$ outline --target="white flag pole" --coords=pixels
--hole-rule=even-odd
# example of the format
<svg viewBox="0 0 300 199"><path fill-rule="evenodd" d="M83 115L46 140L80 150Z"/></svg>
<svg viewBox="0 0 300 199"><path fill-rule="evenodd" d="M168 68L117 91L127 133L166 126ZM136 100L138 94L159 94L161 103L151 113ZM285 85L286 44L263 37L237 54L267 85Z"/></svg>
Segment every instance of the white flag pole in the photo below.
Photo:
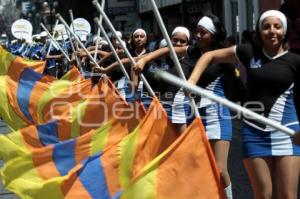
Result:
<svg viewBox="0 0 300 199"><path fill-rule="evenodd" d="M52 42L50 42L48 50L46 55L47 57L50 53L52 46ZM54 30L55 30L55 29L59 22L59 20L56 20L55 27L54 25ZM52 38L53 36L54 38L55 32L56 31L54 31L53 32Z"/></svg>
<svg viewBox="0 0 300 199"><path fill-rule="evenodd" d="M43 23L40 23L41 26L47 34L48 36L52 41L59 49L63 54L65 57L69 62L71 61L68 55L60 45L52 36L44 25Z"/></svg>
<svg viewBox="0 0 300 199"><path fill-rule="evenodd" d="M168 82L179 87L181 87L190 92L199 96L207 98L213 101L221 104L227 107L236 112L241 113L246 117L248 117L262 124L268 125L291 136L295 136L295 131L287 127L282 125L279 123L264 117L254 112L228 100L224 98L218 96L202 88L195 85L190 84L187 82L175 76L163 71L157 71L155 74L156 78L158 78Z"/></svg>
<svg viewBox="0 0 300 199"><path fill-rule="evenodd" d="M98 51L99 42L100 32L101 34L100 27L98 27L97 34L96 46L95 50L94 59L96 59ZM101 26L102 24L103 18L101 14L99 17L99 22ZM102 0L101 7L104 8L105 6L105 0Z"/></svg>
<svg viewBox="0 0 300 199"><path fill-rule="evenodd" d="M111 51L112 49L113 54L120 66L122 71L128 80L130 80L130 78L127 72L118 55L106 32L101 24L99 19L97 18L94 19L94 20L99 27L99 29L103 34L110 47Z"/></svg>
<svg viewBox="0 0 300 199"><path fill-rule="evenodd" d="M123 43L121 39L116 33L116 31L112 24L108 18L104 11L101 7L97 1L98 0L94 0L93 3L97 9L103 17L104 20L119 42L123 49L124 49L125 53L133 65L136 65L136 63L135 61L129 52L127 48ZM153 98L155 95L154 91L153 90L146 79L142 73L140 76L148 91Z"/></svg>
<svg viewBox="0 0 300 199"><path fill-rule="evenodd" d="M73 52L75 57L76 63L79 69L81 74L83 74L84 71L83 71L80 60L79 59L77 56L75 48L73 44L73 41L71 37L70 33L67 29L65 25L64 26L65 28L68 36L69 38L70 44L72 49L72 53Z"/></svg>
<svg viewBox="0 0 300 199"><path fill-rule="evenodd" d="M154 0L151 0L152 8L153 6L153 11L160 28L163 35L168 45L167 45L170 51L170 54L174 62L177 72L181 78L185 81L186 81L186 77L185 76L178 58L176 53L169 36L167 31L160 14L156 4ZM200 115L194 99L190 97L190 103L191 103L194 110L196 116L199 117L200 117Z"/></svg>
<svg viewBox="0 0 300 199"><path fill-rule="evenodd" d="M96 61L92 56L88 50L86 49L84 45L77 36L71 29L66 22L61 16L62 15L58 14L55 16L64 24L67 29L76 40L80 46L85 52L91 61L98 67L100 67Z"/></svg>

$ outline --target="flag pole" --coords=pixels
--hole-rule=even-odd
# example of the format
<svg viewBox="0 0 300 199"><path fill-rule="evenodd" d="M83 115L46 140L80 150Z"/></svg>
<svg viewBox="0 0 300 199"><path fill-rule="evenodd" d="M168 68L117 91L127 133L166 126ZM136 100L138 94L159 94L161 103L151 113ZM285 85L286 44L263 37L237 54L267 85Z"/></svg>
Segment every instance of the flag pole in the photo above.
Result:
<svg viewBox="0 0 300 199"><path fill-rule="evenodd" d="M70 8L69 10L69 12L71 23L71 27L74 34L75 32L75 31L74 22L73 24L74 20L73 12ZM78 46L78 44L79 43L75 42L76 49L80 48Z"/></svg>
<svg viewBox="0 0 300 199"><path fill-rule="evenodd" d="M75 48L73 44L73 41L70 34L69 30L67 30L67 26L66 28L65 24L63 24L66 30L67 34L69 38L72 51L74 54L76 63L79 69L81 74L83 74L83 71L80 61L77 56Z"/></svg>
<svg viewBox="0 0 300 199"><path fill-rule="evenodd" d="M89 51L85 48L84 44L80 41L76 34L72 31L66 22L61 16L62 15L58 14L55 16L64 24L67 29L72 35L76 40L80 46L85 52L91 61L98 67L100 67L96 61L92 56Z"/></svg>
<svg viewBox="0 0 300 199"><path fill-rule="evenodd" d="M187 81L183 71L177 55L174 48L172 44L169 36L165 26L158 9L156 4L154 0L151 0L151 2L153 9L154 14L159 25L161 31L168 45L167 45L170 51L170 54L174 62L177 72L181 78L185 81ZM196 116L199 117L200 117L200 115L194 99L191 96L190 98L190 102L194 110Z"/></svg>
<svg viewBox="0 0 300 199"><path fill-rule="evenodd" d="M113 54L120 66L122 71L128 80L130 80L130 78L127 72L118 55L106 32L101 24L100 20L97 18L94 19L95 23L99 26L99 29L103 34L105 38L108 43L111 50L112 50Z"/></svg>
<svg viewBox="0 0 300 199"><path fill-rule="evenodd" d="M68 53L67 45L66 44L65 39L63 35L63 32L60 32L62 39L63 43L62 47L66 50L66 53Z"/></svg>
<svg viewBox="0 0 300 199"><path fill-rule="evenodd" d="M54 42L52 43L56 43L55 44L63 54L65 57L69 62L71 61L68 55L60 45L52 36L42 22L41 24L40 22L40 25L44 30L47 34L49 38Z"/></svg>
<svg viewBox="0 0 300 199"><path fill-rule="evenodd" d="M260 115L248 109L230 101L224 98L218 96L202 88L195 85L193 85L177 77L166 72L160 70L160 71L155 72L155 77L161 79L179 87L181 87L190 92L199 96L207 98L213 101L221 104L231 109L232 110L242 114L247 117L252 117L250 118L262 124L268 125L291 136L295 136L295 131L274 121Z"/></svg>
<svg viewBox="0 0 300 199"><path fill-rule="evenodd" d="M125 53L133 65L136 65L136 63L135 61L124 44L123 43L121 39L116 33L116 31L106 14L101 7L97 1L98 0L94 0L93 3L94 5L103 17L104 20L119 42L123 49L124 49ZM153 98L155 95L154 91L153 90L150 85L146 79L142 73L140 76L148 91Z"/></svg>
<svg viewBox="0 0 300 199"><path fill-rule="evenodd" d="M48 50L46 56L47 57L50 53L52 46L52 42L50 42ZM54 30L56 30L55 29L59 22L59 20L56 20L55 27L54 25ZM52 37L54 37L55 33L56 32L54 31L53 31L52 35L53 33Z"/></svg>
<svg viewBox="0 0 300 199"><path fill-rule="evenodd" d="M73 41L70 34L68 30L66 31L70 40L71 47L74 54L77 65L79 68L81 74L83 74L83 70L81 64L81 63L76 53L75 47L74 46Z"/></svg>
<svg viewBox="0 0 300 199"><path fill-rule="evenodd" d="M100 34L101 32L99 27L98 26L97 35L96 46L95 50L94 59L96 59L98 51L99 41ZM103 18L101 14L100 13L99 20L100 25L102 25ZM105 0L102 0L101 5L102 8L106 7L105 6Z"/></svg>

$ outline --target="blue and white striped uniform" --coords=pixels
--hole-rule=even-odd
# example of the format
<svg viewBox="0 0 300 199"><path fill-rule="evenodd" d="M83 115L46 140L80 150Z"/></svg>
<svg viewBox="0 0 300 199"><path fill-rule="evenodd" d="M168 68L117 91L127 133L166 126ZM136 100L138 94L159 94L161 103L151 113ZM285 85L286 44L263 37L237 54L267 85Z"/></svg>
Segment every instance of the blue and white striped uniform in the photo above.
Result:
<svg viewBox="0 0 300 199"><path fill-rule="evenodd" d="M177 87L168 83L164 82L159 85L157 89L159 93L159 96L161 103L166 111L171 122L175 124L183 124L190 123L194 117L194 115L190 106L189 97L185 96L183 91ZM159 69L164 70L174 75L178 76L178 73L174 64L170 57L167 57L159 63ZM186 78L188 78L194 66L194 61L188 58L183 58L179 59L184 74Z"/></svg>
<svg viewBox="0 0 300 199"><path fill-rule="evenodd" d="M201 101L199 103L199 112L205 128L207 136L209 140L226 140L230 141L232 138L232 128L231 115L229 110L227 107L220 104L212 101L206 98L201 98ZM224 75L221 75L212 82L205 88L210 91L214 94L219 96L225 98L225 93L223 88L224 80Z"/></svg>
<svg viewBox="0 0 300 199"><path fill-rule="evenodd" d="M230 112L228 108L220 105L205 98L201 98L200 102L196 103L198 104L199 112L205 128L208 139L220 140L226 140L230 141L232 137L232 125ZM208 90L217 95L225 98L224 84L225 82L225 75L234 75L234 67L230 65L223 66L222 64L213 64L208 67L204 72L199 81L197 85ZM175 97L174 102L178 107L174 109L172 117L172 121L175 123L187 123L192 120L190 116L192 112L188 97L187 99L180 90ZM197 47L189 47L187 53L192 63L193 67L201 55L201 49Z"/></svg>
<svg viewBox="0 0 300 199"><path fill-rule="evenodd" d="M126 78L126 76L124 76L118 81L117 82L117 88L121 96L128 102L132 102L136 100L138 97L138 100L141 96L143 91L143 83L141 80L139 83L138 88L136 92L137 93L133 93L131 87L131 81Z"/></svg>
<svg viewBox="0 0 300 199"><path fill-rule="evenodd" d="M253 50L251 46L236 46L236 53L237 57L246 67L248 81L247 86L245 107L253 110L253 111L292 129L296 131L300 130L299 121L299 105L300 93L299 84L300 64L300 56L286 51L274 57L270 57L261 49ZM243 145L245 157L266 157L271 156L300 155L300 147L292 143L291 137L266 125L261 124L248 117L244 116L243 121Z"/></svg>
<svg viewBox="0 0 300 199"><path fill-rule="evenodd" d="M122 76L118 81L117 79L117 86L116 86L122 97L128 102L132 102L139 99L144 100L142 99L143 93L143 88L144 86L142 81L140 81L136 92L134 93L131 88L131 81L126 78L126 76ZM137 54L135 52L135 51L130 50L131 55L133 56L137 56ZM130 71L127 67L127 71L128 75L130 75ZM145 53L149 52L148 50L143 53ZM145 106L146 108L148 107L146 106Z"/></svg>

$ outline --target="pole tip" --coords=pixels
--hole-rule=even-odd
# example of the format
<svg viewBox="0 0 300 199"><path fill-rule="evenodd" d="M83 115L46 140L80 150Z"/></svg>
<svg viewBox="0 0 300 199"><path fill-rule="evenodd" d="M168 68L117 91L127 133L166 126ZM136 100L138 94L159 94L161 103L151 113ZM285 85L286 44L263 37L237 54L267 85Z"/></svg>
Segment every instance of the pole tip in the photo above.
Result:
<svg viewBox="0 0 300 199"><path fill-rule="evenodd" d="M164 72L161 70L157 70L154 74L154 78L158 80L161 80L162 78L162 76Z"/></svg>
<svg viewBox="0 0 300 199"><path fill-rule="evenodd" d="M96 17L94 18L94 22L96 22L97 23L99 19L100 18Z"/></svg>
<svg viewBox="0 0 300 199"><path fill-rule="evenodd" d="M92 2L95 6L96 4L97 6L98 2L97 0L93 0Z"/></svg>
<svg viewBox="0 0 300 199"><path fill-rule="evenodd" d="M56 18L60 18L61 15L58 13L54 16L56 16Z"/></svg>
<svg viewBox="0 0 300 199"><path fill-rule="evenodd" d="M299 131L297 132L296 133L294 136L293 139L294 144L299 145L300 145L300 131Z"/></svg>

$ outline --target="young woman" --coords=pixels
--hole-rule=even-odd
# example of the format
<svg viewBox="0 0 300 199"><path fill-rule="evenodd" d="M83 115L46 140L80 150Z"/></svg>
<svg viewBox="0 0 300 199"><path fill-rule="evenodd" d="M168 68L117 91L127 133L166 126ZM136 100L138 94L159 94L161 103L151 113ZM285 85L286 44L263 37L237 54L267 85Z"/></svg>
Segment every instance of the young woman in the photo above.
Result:
<svg viewBox="0 0 300 199"><path fill-rule="evenodd" d="M300 57L286 50L285 48L287 40L286 34L287 30L287 21L285 15L278 11L271 10L262 14L257 24L257 37L260 42L260 46L254 47L243 45L208 52L199 59L191 76L188 81L193 84L197 83L204 70L212 63L234 63L241 61L246 68L247 74L246 107L296 131L300 129L297 114L300 110L299 108L300 96L299 84L300 66ZM257 123L251 118L245 116L243 119L243 144L245 160L244 163L250 179L254 193L255 198L272 198L272 182L276 183L276 187L278 198L297 199L297 192L300 164L300 147L293 144L290 136L283 133L268 126ZM272 177L276 178L272 181Z"/></svg>
<svg viewBox="0 0 300 199"><path fill-rule="evenodd" d="M107 67L103 67L99 68L96 72L107 73L105 74L110 74L110 76L114 77L112 80L117 82L117 87L120 92L120 94L127 100L125 101L131 102L135 100L135 96L132 91L130 84L131 84L131 81L126 78L119 66L119 63L114 60L114 61L110 63ZM145 30L139 28L134 31L132 35L132 40L131 44L132 44L129 49L129 51L132 57L136 60L148 52L147 48L147 35L145 31ZM123 58L127 56L122 51L122 55L120 57L122 62L126 68L126 70L129 76L131 75L130 64L130 60L127 58ZM138 86L139 87L138 92L141 95L143 85L141 81ZM119 44L117 47L115 44L118 44L118 40L113 42L115 48L118 49Z"/></svg>
<svg viewBox="0 0 300 199"><path fill-rule="evenodd" d="M179 100L179 99L175 97L179 89L175 86L168 84L158 84L156 80L152 77L157 68L161 69L178 76L178 72L177 71L174 63L168 55L164 60L160 60L156 61L156 67L150 67L154 65L149 64L143 69L143 73L148 81L149 80L150 84L155 90L158 96L170 119L179 129L181 125L185 125L186 121L179 123L175 121L179 119L175 116L175 112L182 111L182 109L177 111L178 105L182 105L185 101L183 99ZM190 40L190 33L188 29L184 27L179 26L174 29L171 35L171 42L174 47L184 47L188 45ZM193 65L191 64L190 60L185 57L180 57L180 62L182 66L183 71L187 78L190 73L191 73ZM189 102L187 98L185 103L188 107ZM136 75L136 79L140 73L133 73ZM175 98L178 101L174 101Z"/></svg>
<svg viewBox="0 0 300 199"><path fill-rule="evenodd" d="M221 172L222 179L225 189L226 194L228 198L232 198L231 187L231 183L227 168L227 161L230 142L232 135L231 116L228 108L223 107L204 98L200 102L200 114L204 124L208 138L209 139ZM220 48L222 48L222 44L226 36L226 32L223 25L217 17L213 15L201 17L198 23L195 36L196 42L196 46L175 47L175 50L180 57L187 57L191 60L192 69L196 62L203 53ZM198 85L209 90L214 93L222 97L225 97L224 84L225 83L224 74L233 74L235 70L233 65L224 68L221 64L211 64L206 70L204 75L198 83ZM173 114L173 123L187 123L188 113L190 112L187 104L188 100L181 91L176 94L174 102L182 102L176 104L177 106ZM136 71L141 71L146 63L160 57L167 55L170 51L166 48L158 50L139 60L135 67ZM180 130L182 133L186 126L186 125L181 125Z"/></svg>

